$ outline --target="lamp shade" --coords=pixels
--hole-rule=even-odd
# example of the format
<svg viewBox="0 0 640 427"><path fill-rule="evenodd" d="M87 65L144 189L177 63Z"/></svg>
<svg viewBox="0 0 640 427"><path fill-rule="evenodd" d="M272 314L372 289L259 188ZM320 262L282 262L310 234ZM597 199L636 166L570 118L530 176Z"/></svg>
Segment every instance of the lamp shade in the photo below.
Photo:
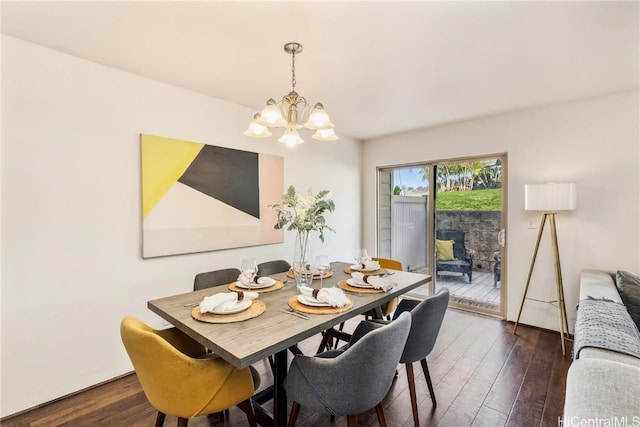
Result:
<svg viewBox="0 0 640 427"><path fill-rule="evenodd" d="M272 135L270 131L269 131L267 127L259 123L260 114L258 112L254 117L254 118L250 123L247 129L244 133L244 135L255 137L268 137Z"/></svg>
<svg viewBox="0 0 640 427"><path fill-rule="evenodd" d="M338 137L335 133L333 128L332 128L324 130L322 129L317 130L312 136L312 138L321 141L334 141L338 139Z"/></svg>
<svg viewBox="0 0 640 427"><path fill-rule="evenodd" d="M575 183L548 183L544 184L529 184L525 185L525 210L553 212L565 210L575 210L577 203L577 187Z"/></svg>
<svg viewBox="0 0 640 427"><path fill-rule="evenodd" d="M297 129L290 127L285 130L282 137L278 141L285 144L290 147L300 144L304 142L301 138Z"/></svg>
<svg viewBox="0 0 640 427"><path fill-rule="evenodd" d="M309 116L307 123L304 124L304 128L312 130L322 130L331 129L335 126L331 122L329 117L323 107L322 103L317 103L314 107Z"/></svg>

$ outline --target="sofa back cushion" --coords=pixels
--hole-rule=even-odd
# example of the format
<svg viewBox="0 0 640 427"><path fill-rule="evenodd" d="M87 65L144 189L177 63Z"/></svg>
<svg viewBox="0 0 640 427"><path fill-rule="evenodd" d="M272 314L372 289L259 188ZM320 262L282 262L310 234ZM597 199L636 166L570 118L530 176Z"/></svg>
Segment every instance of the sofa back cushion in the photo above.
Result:
<svg viewBox="0 0 640 427"><path fill-rule="evenodd" d="M635 324L640 330L640 275L624 271L617 271L616 276L616 284L622 300Z"/></svg>

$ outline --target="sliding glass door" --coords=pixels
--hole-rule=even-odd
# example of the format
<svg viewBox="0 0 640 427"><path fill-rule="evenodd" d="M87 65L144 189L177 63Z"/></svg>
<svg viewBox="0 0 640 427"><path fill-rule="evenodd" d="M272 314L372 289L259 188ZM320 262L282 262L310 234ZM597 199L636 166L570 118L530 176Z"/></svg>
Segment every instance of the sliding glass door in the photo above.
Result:
<svg viewBox="0 0 640 427"><path fill-rule="evenodd" d="M443 286L449 289L453 306L496 315L504 316L504 226L503 210L505 189L503 183L506 155L481 158L461 159L379 169L378 194L378 256L401 261L405 270L429 273L435 278L430 285L417 289L412 296L423 297L435 292Z"/></svg>

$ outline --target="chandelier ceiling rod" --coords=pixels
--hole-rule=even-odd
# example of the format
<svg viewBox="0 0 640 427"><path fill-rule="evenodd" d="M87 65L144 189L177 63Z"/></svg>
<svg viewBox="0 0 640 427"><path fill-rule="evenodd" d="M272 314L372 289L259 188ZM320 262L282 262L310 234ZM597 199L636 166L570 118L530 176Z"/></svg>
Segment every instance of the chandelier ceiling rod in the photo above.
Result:
<svg viewBox="0 0 640 427"><path fill-rule="evenodd" d="M304 142L297 131L302 128L316 131L311 137L317 140L324 141L332 141L338 139L334 131L334 126L331 122L322 104L318 102L312 107L307 103L306 99L298 94L295 90L296 86L295 63L296 55L302 52L303 46L296 42L291 42L284 45L285 52L292 55L291 77L292 90L278 102L270 97L261 113L256 113L244 134L251 137L268 137L272 135L270 128L284 128L285 130L279 141L293 147Z"/></svg>

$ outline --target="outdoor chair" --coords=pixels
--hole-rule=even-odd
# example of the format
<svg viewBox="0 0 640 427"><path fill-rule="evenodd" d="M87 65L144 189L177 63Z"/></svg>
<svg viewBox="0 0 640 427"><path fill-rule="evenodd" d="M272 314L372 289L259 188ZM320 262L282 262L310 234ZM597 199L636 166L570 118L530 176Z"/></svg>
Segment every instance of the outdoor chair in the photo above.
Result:
<svg viewBox="0 0 640 427"><path fill-rule="evenodd" d="M498 284L501 280L501 252L500 250L496 250L493 255L493 257L495 262L493 270L494 282L494 288L496 288Z"/></svg>
<svg viewBox="0 0 640 427"><path fill-rule="evenodd" d="M436 230L436 276L442 271L461 273L468 276L470 284L472 281L474 251L466 247L465 240L465 232L460 230L444 229Z"/></svg>

